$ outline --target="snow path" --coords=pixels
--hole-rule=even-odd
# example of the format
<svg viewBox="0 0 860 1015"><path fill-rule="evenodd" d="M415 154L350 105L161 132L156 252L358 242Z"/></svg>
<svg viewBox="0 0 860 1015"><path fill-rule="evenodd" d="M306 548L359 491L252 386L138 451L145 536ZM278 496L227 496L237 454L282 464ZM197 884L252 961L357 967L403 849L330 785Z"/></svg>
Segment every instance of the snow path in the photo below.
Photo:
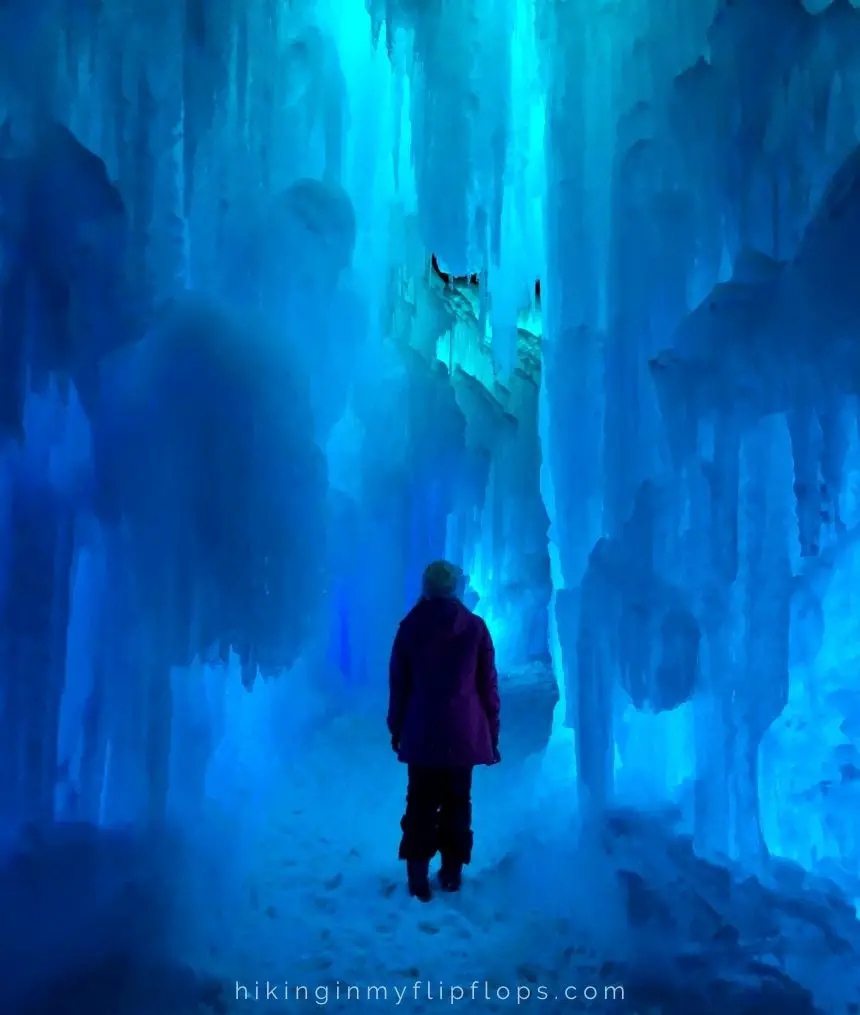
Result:
<svg viewBox="0 0 860 1015"><path fill-rule="evenodd" d="M545 897L528 898L509 875L517 836L535 805L532 790L540 762L476 769L474 784L475 853L459 896L437 893L428 905L407 896L404 864L396 858L407 771L392 755L378 723L355 717L340 720L316 738L264 815L259 815L239 896L213 924L207 947L209 969L250 988L278 983L278 1004L230 999L232 1012L322 1006L312 1001L315 988L330 988L326 1007L336 1011L383 1010L398 1003L417 1014L439 1009L440 1001L413 997L413 981L430 981L435 989L481 981L478 1003L460 1002L472 1010L509 1011L515 1007L517 986L536 992L539 983L558 991L560 958L568 966L574 953L566 920L548 916ZM283 981L309 988L311 1000L283 1002ZM483 980L511 989L508 1001L483 998ZM336 984L360 986L363 1001L336 999ZM364 999L369 984L388 988L389 1001ZM582 1005L542 1002L540 1011L571 1010ZM593 974L579 983L597 982Z"/></svg>

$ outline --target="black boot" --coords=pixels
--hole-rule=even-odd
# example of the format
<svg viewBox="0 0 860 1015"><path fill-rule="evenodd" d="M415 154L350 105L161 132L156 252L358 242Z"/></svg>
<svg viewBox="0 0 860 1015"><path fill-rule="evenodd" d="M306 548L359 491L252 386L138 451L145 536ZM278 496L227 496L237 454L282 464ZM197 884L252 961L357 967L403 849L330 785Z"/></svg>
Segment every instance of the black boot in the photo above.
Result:
<svg viewBox="0 0 860 1015"><path fill-rule="evenodd" d="M407 865L407 872L409 894L422 902L429 902L431 898L431 891L429 881L429 861L408 860Z"/></svg>
<svg viewBox="0 0 860 1015"><path fill-rule="evenodd" d="M438 875L440 886L444 892L455 892L460 889L462 882L462 874L463 864L447 861L443 858L442 864Z"/></svg>

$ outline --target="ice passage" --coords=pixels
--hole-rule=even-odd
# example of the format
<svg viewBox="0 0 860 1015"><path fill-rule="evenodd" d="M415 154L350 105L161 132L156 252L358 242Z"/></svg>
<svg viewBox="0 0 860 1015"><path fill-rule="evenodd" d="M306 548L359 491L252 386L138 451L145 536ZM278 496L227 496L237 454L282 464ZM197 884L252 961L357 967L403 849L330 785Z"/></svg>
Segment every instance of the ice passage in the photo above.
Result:
<svg viewBox="0 0 860 1015"><path fill-rule="evenodd" d="M427 1013L445 1002L498 1012L529 1003L548 1013L589 1006L678 1015L850 1013L860 1004L860 593L860 17L855 0L432 0L8 0L0 5L0 1011L14 1015L231 1015L260 1005L379 1012L394 1004ZM475 773L475 854L460 895L422 905L407 896L397 852L405 779L385 733L388 651L427 562L444 556L470 575L466 599L487 622L496 644L502 699L501 764Z"/></svg>

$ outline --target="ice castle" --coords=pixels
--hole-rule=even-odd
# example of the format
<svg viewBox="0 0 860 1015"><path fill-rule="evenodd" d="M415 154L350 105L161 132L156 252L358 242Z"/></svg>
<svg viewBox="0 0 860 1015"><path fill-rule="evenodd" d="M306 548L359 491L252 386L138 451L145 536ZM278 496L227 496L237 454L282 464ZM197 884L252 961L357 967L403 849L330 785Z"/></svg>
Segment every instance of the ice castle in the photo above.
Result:
<svg viewBox="0 0 860 1015"><path fill-rule="evenodd" d="M535 1008L550 1015L584 1004L642 1015L843 1015L860 1010L860 131L860 0L6 0L0 3L0 1015L210 1015L323 1006L342 1011ZM390 754L384 720L390 642L430 559L452 559L469 575L468 602L487 622L496 644L502 691L502 764L476 777L476 855L461 897L422 908L406 897L395 852L405 776Z"/></svg>

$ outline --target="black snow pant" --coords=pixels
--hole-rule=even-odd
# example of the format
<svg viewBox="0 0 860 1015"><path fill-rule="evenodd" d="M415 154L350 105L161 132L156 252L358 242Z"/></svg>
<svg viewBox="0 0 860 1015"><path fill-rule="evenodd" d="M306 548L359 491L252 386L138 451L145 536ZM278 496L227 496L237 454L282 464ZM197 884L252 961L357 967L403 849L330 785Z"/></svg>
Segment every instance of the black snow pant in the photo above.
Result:
<svg viewBox="0 0 860 1015"><path fill-rule="evenodd" d="M472 768L425 767L409 764L408 769L408 783L405 813L401 821L402 835L399 856L402 860L430 861L438 850L444 862L451 864L468 864L471 858L473 839L471 824L472 810L471 806Z"/></svg>

